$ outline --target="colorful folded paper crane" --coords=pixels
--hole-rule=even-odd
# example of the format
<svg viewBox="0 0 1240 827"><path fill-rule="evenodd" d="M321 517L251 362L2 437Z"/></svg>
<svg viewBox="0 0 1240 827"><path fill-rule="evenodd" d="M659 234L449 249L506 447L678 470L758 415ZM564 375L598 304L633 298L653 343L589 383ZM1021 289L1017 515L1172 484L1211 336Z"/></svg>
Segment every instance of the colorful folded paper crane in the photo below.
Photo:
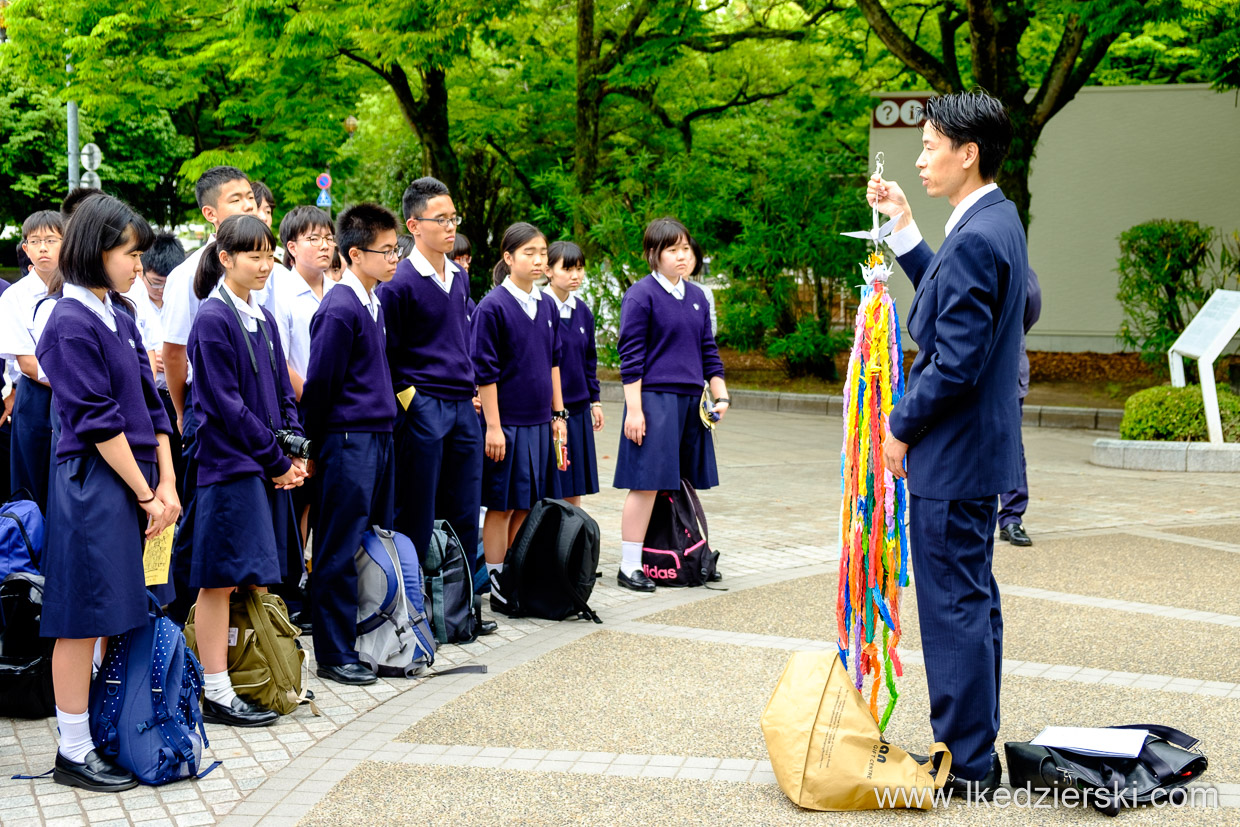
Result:
<svg viewBox="0 0 1240 827"><path fill-rule="evenodd" d="M842 234L870 240L875 246L861 267L864 279L844 392L844 437L841 461L842 482L841 551L837 613L839 653L845 666L853 669L858 691L870 677L869 708L881 729L885 729L898 699L895 678L903 675L897 649L901 634L899 606L902 588L908 584L909 546L907 531L908 498L904 480L894 478L884 465L883 446L889 413L905 392L899 318L886 284L892 270L880 247L897 220L893 218L880 227L875 209L873 230ZM886 685L888 700L880 718L878 707L880 685ZM882 173L882 153L878 154L877 172Z"/></svg>

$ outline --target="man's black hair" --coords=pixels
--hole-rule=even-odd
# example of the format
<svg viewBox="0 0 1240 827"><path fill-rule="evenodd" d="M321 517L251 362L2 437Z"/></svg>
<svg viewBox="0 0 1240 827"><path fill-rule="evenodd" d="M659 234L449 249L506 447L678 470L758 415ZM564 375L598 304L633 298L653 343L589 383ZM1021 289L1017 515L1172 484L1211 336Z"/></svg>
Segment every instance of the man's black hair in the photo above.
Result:
<svg viewBox="0 0 1240 827"><path fill-rule="evenodd" d="M337 218L336 234L337 246L346 265L351 266L350 250L354 248L371 248L380 233L389 230L398 231L399 223L394 213L384 206L373 203L363 203L346 208Z"/></svg>
<svg viewBox="0 0 1240 827"><path fill-rule="evenodd" d="M170 274L172 270L184 261L187 256L181 243L173 233L160 232L155 235L152 245L142 256L142 264L145 271L150 274L165 278Z"/></svg>
<svg viewBox="0 0 1240 827"><path fill-rule="evenodd" d="M402 199L402 208L406 221L412 218L421 217L427 206L428 201L434 197L450 195L447 186L437 179L430 177L425 177L414 180L407 188Z"/></svg>
<svg viewBox="0 0 1240 827"><path fill-rule="evenodd" d="M458 230L454 242L453 250L451 256L454 260L464 256L472 254L472 247L468 238Z"/></svg>
<svg viewBox="0 0 1240 827"><path fill-rule="evenodd" d="M977 91L933 97L926 102L923 113L923 123L931 123L937 131L951 141L953 148L958 149L968 143L975 143L979 150L978 170L983 181L990 182L995 179L1011 144L1013 129L1005 108L999 100L983 92Z"/></svg>
<svg viewBox="0 0 1240 827"><path fill-rule="evenodd" d="M238 168L231 166L218 166L209 169L202 174L197 183L195 193L199 208L210 205L214 207L218 198L220 189L226 184L238 180L249 180L248 176Z"/></svg>
<svg viewBox="0 0 1240 827"><path fill-rule="evenodd" d="M258 181L251 181L252 190L255 198L256 206L261 207L263 203L267 203L274 209L276 204L272 191L265 183Z"/></svg>
<svg viewBox="0 0 1240 827"><path fill-rule="evenodd" d="M79 205L86 199L96 195L104 195L103 191L97 188L85 187L77 187L70 192L62 202L60 211L66 220L70 217Z"/></svg>

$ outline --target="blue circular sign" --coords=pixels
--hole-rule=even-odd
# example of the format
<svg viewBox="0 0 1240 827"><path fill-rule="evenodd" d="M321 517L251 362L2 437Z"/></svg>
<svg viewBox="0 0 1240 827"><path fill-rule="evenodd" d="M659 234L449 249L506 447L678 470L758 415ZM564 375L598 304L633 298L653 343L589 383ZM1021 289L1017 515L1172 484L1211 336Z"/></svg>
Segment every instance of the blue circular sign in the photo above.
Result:
<svg viewBox="0 0 1240 827"><path fill-rule="evenodd" d="M326 189L330 188L332 181L331 176L326 172L319 175L316 180L317 186L321 189Z"/></svg>

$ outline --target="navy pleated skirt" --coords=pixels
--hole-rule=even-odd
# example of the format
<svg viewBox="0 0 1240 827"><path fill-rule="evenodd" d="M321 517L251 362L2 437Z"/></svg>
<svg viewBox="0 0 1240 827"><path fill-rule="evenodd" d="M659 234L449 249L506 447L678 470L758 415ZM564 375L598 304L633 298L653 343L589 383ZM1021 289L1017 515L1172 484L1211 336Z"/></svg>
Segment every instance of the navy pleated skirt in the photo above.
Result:
<svg viewBox="0 0 1240 827"><path fill-rule="evenodd" d="M148 520L131 490L98 454L82 458L72 458L57 464L52 484L55 490L46 530L42 570L46 580L40 634L54 638L85 638L118 634L147 623L148 602L143 567L144 534ZM139 467L152 489L158 484L158 464L139 461Z"/></svg>
<svg viewBox="0 0 1240 827"><path fill-rule="evenodd" d="M567 440L569 467L563 471L557 469L554 450L550 452L548 466L548 497L563 498L593 494L599 492L598 473L594 435L590 406L588 402L576 409L569 408L568 433Z"/></svg>
<svg viewBox="0 0 1240 827"><path fill-rule="evenodd" d="M256 476L248 476L237 480L198 486L196 496L190 586L194 588L218 588L255 585L269 586L281 583L287 576L290 557L298 558L302 551L290 491L276 489L270 481Z"/></svg>
<svg viewBox="0 0 1240 827"><path fill-rule="evenodd" d="M646 423L646 434L640 447L623 435L623 415L614 484L615 488L639 490L674 490L679 488L681 478L687 479L698 490L714 487L719 483L712 434L701 423L699 411L700 397L662 392L642 391L642 408Z"/></svg>
<svg viewBox="0 0 1240 827"><path fill-rule="evenodd" d="M504 459L498 463L483 457L482 505L490 510L505 511L516 509L527 510L547 495L546 479L551 445L551 430L548 424L533 426L502 426L507 448Z"/></svg>

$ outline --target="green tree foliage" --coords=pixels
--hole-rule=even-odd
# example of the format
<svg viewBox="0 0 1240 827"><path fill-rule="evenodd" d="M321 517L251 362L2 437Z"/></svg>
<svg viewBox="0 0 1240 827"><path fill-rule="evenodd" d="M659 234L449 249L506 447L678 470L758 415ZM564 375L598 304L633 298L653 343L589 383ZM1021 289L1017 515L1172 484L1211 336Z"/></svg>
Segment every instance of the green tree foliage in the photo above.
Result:
<svg viewBox="0 0 1240 827"><path fill-rule="evenodd" d="M1216 249L1220 243L1216 230L1193 221L1155 220L1135 226L1120 235L1119 284L1118 298L1126 314L1118 333L1122 343L1137 350L1152 364L1166 366L1166 352L1215 290L1225 287L1235 268L1235 251L1224 241L1221 259Z"/></svg>

